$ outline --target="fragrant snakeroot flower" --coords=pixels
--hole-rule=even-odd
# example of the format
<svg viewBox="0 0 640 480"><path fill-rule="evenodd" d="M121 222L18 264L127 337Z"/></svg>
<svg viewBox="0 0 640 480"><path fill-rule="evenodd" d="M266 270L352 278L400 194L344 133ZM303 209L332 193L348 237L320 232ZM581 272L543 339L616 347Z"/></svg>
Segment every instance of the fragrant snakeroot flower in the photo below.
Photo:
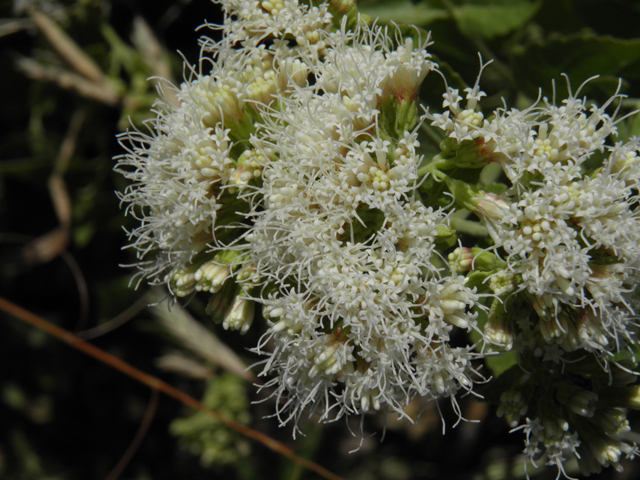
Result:
<svg viewBox="0 0 640 480"><path fill-rule="evenodd" d="M507 263L506 273L516 276L522 288L532 296L533 305L541 319L539 326L545 339L550 343L561 342L573 350L578 343L589 350L598 349L605 351L627 347L631 337L627 327L635 323L631 297L637 286L640 230L638 219L638 180L628 175L636 166L637 140L625 145L606 145L606 139L616 133L615 116L608 115L604 110L620 96L616 94L602 107L588 107L586 101L571 95L558 107L545 100L524 111L502 111L475 131L487 149L501 154L490 158L499 161L512 184L505 197L488 194L474 200L477 213L484 218L495 246L503 250ZM582 310L590 310L602 325L603 335L595 336L599 341L584 337L582 341L567 333L581 330L576 326ZM586 162L603 153L608 154L598 168ZM574 308L567 325L561 311ZM629 319L620 321L620 317L626 308ZM459 99L451 100L454 110Z"/></svg>
<svg viewBox="0 0 640 480"><path fill-rule="evenodd" d="M309 5L293 0L220 0L225 16L219 43L203 37L199 67L186 66L187 78L177 90L178 105L158 100L148 133L130 132L120 137L128 149L116 168L134 183L120 197L141 224L128 235L138 253L140 273L155 283L165 283L175 296L209 295L206 312L224 328L244 333L264 319L264 333L253 351L264 356L260 375L271 377L262 385L276 401L276 416L282 424L293 423L295 433L304 419L316 414L320 421L389 410L406 417L404 410L413 397L448 398L460 416L456 395L474 393L475 383L486 380L478 370L484 356L514 349L508 383L498 384L499 416L524 433L527 459L556 465L562 474L564 461L575 456L588 474L636 453L635 445L619 437L630 428L624 410L637 404L630 367L620 357L637 351L637 289L640 270L640 139L614 143L617 110L609 113L618 93L599 108L571 93L557 106L544 97L525 110L501 108L486 117L481 108L480 74L474 85L461 91L446 86L441 113L418 114L418 93L425 76L438 68L427 51L430 37L412 38L359 17L351 0ZM418 135L424 120L445 132L438 155L424 159ZM502 166L504 186L491 180L493 161ZM464 217L470 209L478 218Z"/></svg>
<svg viewBox="0 0 640 480"><path fill-rule="evenodd" d="M261 345L271 338L276 346L273 352L257 351L269 355L263 374L276 373L276 377L266 385L276 387L276 397L283 399L277 410L281 422L297 421L307 409L325 420L385 408L404 414L402 410L413 396L453 397L460 388L470 390L479 377L471 363L475 355L470 347L448 347L454 329L475 329L477 295L460 276L449 277L434 264L436 238L440 227L448 227L448 214L441 208L426 207L415 199L417 172L422 159L416 152L418 142L415 130L389 131L381 119L381 108L396 108L396 97L413 92L434 64L409 41L394 51L383 29L361 24L355 32L342 31L327 41L327 54L315 66L316 86L298 89L292 96L278 98L280 109L265 112L263 124L251 140L256 151L274 151L263 166L259 194L249 194L253 207L249 215L254 225L246 239L252 264L265 282L274 281L279 289L265 301L265 314L271 325ZM384 104L386 91L394 92L389 105Z"/></svg>

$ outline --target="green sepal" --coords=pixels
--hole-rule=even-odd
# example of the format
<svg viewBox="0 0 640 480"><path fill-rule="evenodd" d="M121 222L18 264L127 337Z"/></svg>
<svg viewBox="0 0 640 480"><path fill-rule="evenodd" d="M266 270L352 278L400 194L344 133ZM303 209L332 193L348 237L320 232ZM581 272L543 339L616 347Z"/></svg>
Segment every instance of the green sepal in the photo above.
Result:
<svg viewBox="0 0 640 480"><path fill-rule="evenodd" d="M458 240L457 235L454 230L449 227L445 226L439 226L435 229L437 233L434 239L434 243L437 249L444 250L452 247L457 244Z"/></svg>
<svg viewBox="0 0 640 480"><path fill-rule="evenodd" d="M413 130L418 122L418 104L416 100L407 98L405 99L398 99L393 96L382 99L380 103L380 113L378 119L378 125L388 138L399 139L404 137L405 132Z"/></svg>
<svg viewBox="0 0 640 480"><path fill-rule="evenodd" d="M477 198L482 197L486 194L482 190L474 186L463 181L454 179L450 177L446 177L445 181L449 190L453 195L457 204L461 207L473 212L477 210Z"/></svg>
<svg viewBox="0 0 640 480"><path fill-rule="evenodd" d="M507 185L500 183L492 183L484 186L484 190L488 193L492 193L496 195L501 195L508 189Z"/></svg>
<svg viewBox="0 0 640 480"><path fill-rule="evenodd" d="M231 150L237 159L247 148L247 143L246 143L255 132L255 126L263 123L262 116L250 106L244 108L243 113L237 121L232 123L225 122L225 127L230 130L229 135L231 139L235 143L234 147L240 147L241 151Z"/></svg>
<svg viewBox="0 0 640 480"><path fill-rule="evenodd" d="M459 144L455 152L455 155L450 159L451 167L464 168L470 168L474 169L479 168L484 168L489 162L491 156L491 152L488 152L482 139L477 139L475 140L466 140Z"/></svg>
<svg viewBox="0 0 640 480"><path fill-rule="evenodd" d="M332 16L332 26L334 31L338 31L342 28L342 23L345 22L346 31L351 31L357 28L359 16L362 22L369 24L372 22L372 18L369 16L361 13L359 14L357 6L354 4L346 14L340 12L336 7L334 1L330 1L327 9Z"/></svg>
<svg viewBox="0 0 640 480"><path fill-rule="evenodd" d="M475 288L479 291L483 292L487 292L491 291L489 285L487 278L501 271L503 269L500 267L489 270L483 270L475 269L471 271L467 274L467 280L466 285L470 288Z"/></svg>
<svg viewBox="0 0 640 480"><path fill-rule="evenodd" d="M418 122L418 105L416 101L412 99L403 99L395 103L397 103L396 109L395 126L395 131L397 135L397 138L402 138L405 132L413 130Z"/></svg>

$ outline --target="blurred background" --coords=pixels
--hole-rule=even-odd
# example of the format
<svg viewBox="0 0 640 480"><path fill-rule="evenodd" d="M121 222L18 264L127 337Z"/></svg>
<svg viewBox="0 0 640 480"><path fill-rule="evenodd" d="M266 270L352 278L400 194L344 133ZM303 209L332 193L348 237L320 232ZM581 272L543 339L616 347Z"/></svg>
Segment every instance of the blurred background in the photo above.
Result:
<svg viewBox="0 0 640 480"><path fill-rule="evenodd" d="M522 460L523 437L519 432L510 434L491 404L467 397L460 403L466 418L480 423L464 422L452 429L456 417L446 400L438 406L417 401L409 407L413 415L423 411L415 427L387 418L365 418L363 440L351 433L360 429L359 420L319 426L310 420L303 430L307 436L292 440L290 427L278 428L272 401L256 393L253 376L243 369L258 360L247 351L260 337L261 318L246 336L225 332L204 315L205 300L194 296L184 308L146 308L164 295L144 285L129 285L134 270L120 267L135 262L123 229L135 227L136 219L125 217L115 192L126 189L126 180L113 171L114 157L124 153L115 136L128 128L143 128L157 94L153 76L182 82L183 60L198 63L200 35L215 37L216 31L196 28L206 22L222 22L220 7L207 0L15 1L0 1L0 295L89 341L146 372L159 377L230 416L291 446L297 452L348 479L452 479L495 480L525 478ZM0 311L0 478L21 480L164 479L297 479L318 477L167 397L157 397L146 387ZM479 70L478 52L493 64L485 70L481 84L488 96L483 106L489 111L503 104L524 108L540 95L553 95L552 78L559 98L565 98L567 73L574 92L584 80L600 74L581 91L600 104L612 95L622 77L623 114L640 107L640 2L616 0L439 0L362 0L358 9L387 23L412 23L433 33L431 50L453 87L473 85ZM444 86L441 77L429 75L420 95L433 112L440 110ZM607 479L639 478L640 466L627 463L624 472L607 471L595 477ZM619 124L621 141L640 132L640 121L632 119ZM535 478L556 478L556 469L528 471ZM447 424L445 437L439 411Z"/></svg>

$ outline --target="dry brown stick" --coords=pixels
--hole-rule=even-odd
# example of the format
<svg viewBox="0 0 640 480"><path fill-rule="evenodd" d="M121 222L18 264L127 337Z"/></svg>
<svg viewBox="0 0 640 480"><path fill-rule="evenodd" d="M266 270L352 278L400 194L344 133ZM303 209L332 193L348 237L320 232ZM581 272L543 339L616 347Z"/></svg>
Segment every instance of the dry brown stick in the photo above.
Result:
<svg viewBox="0 0 640 480"><path fill-rule="evenodd" d="M114 317L95 327L83 331L75 332L78 337L85 340L89 340L94 339L110 332L123 325L134 317L135 315L143 310L147 307L149 300L146 295L142 295L141 297L119 314Z"/></svg>
<svg viewBox="0 0 640 480"><path fill-rule="evenodd" d="M74 90L83 96L103 103L110 106L115 106L120 102L121 96L111 82L105 84L97 83L91 81L78 74L56 67L50 66L46 66L30 58L20 58L17 62L18 67L26 73L31 79L55 82L62 88L70 90Z"/></svg>
<svg viewBox="0 0 640 480"><path fill-rule="evenodd" d="M9 301L0 296L0 309L13 316L37 328L54 336L60 340L133 378L141 383L158 390L190 407L203 412L245 436L257 441L273 451L288 458L297 464L315 472L328 480L345 480L316 463L298 456L295 452L285 445L258 431L239 423L228 417L207 407L194 398L159 379L139 370L120 359L79 338L71 333L53 324Z"/></svg>
<svg viewBox="0 0 640 480"><path fill-rule="evenodd" d="M85 117L84 110L77 110L72 117L68 131L61 145L54 169L48 180L49 191L59 224L56 229L35 239L24 248L23 253L25 260L29 263L46 263L59 255L66 250L69 241L72 216L72 204L63 176L69 161L75 149L77 137Z"/></svg>
<svg viewBox="0 0 640 480"><path fill-rule="evenodd" d="M166 99L174 105L179 106L180 102L176 96L176 90L170 86L177 84L173 77L170 64L163 48L158 39L142 16L135 16L133 24L133 31L131 39L133 44L140 53L143 60L153 73L154 77L149 79L159 88Z"/></svg>
<svg viewBox="0 0 640 480"><path fill-rule="evenodd" d="M52 20L44 13L34 8L30 8L29 13L34 22L47 38L49 42L62 58L66 60L73 68L77 72L84 77L94 83L100 84L104 84L108 81L100 69L91 58L87 56L67 34Z"/></svg>
<svg viewBox="0 0 640 480"><path fill-rule="evenodd" d="M104 480L117 480L131 460L139 447L147 432L155 415L157 409L159 398L159 391L156 389L152 389L152 397L149 403L140 426L133 440L115 467Z"/></svg>

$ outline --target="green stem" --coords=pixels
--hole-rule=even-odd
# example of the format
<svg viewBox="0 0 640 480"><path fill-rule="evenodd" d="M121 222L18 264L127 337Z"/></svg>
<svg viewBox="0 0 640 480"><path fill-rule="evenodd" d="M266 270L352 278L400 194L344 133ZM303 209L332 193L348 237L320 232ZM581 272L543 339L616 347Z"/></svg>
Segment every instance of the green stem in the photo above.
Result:
<svg viewBox="0 0 640 480"><path fill-rule="evenodd" d="M441 158L440 155L436 155L431 162L426 165L418 170L417 174L419 179L431 172L438 180L443 180L448 176L439 170L442 168L450 164L450 160Z"/></svg>
<svg viewBox="0 0 640 480"><path fill-rule="evenodd" d="M458 233L479 237L485 237L489 235L487 229L484 225L474 221L462 219L454 217L450 217L450 223L453 229Z"/></svg>
<svg viewBox="0 0 640 480"><path fill-rule="evenodd" d="M451 218L454 218L462 220L466 219L471 213L472 212L467 209L462 208L458 210L451 214Z"/></svg>

